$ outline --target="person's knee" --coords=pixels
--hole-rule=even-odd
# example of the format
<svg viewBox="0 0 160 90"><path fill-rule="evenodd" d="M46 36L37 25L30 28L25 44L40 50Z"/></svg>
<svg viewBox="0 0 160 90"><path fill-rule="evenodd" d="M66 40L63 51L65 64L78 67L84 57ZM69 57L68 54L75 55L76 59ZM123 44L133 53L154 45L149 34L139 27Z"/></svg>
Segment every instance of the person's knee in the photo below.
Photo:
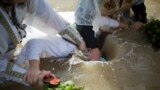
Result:
<svg viewBox="0 0 160 90"><path fill-rule="evenodd" d="M44 43L43 41L45 40L39 39L32 39L28 41L27 44L27 45L31 45L34 46L32 45L38 46Z"/></svg>

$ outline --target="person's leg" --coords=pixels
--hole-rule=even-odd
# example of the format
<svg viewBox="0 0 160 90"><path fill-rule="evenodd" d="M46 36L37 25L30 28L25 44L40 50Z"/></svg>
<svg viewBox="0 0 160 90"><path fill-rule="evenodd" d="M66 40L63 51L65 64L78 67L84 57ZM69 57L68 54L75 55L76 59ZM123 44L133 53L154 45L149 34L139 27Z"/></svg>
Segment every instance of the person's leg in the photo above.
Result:
<svg viewBox="0 0 160 90"><path fill-rule="evenodd" d="M101 54L99 49L98 46L97 40L95 36L95 32L93 30L93 26L88 26L80 25L76 25L76 27L79 32L83 38L86 44L87 48L90 48L91 49L90 54L88 57L90 60L100 60L100 58Z"/></svg>
<svg viewBox="0 0 160 90"><path fill-rule="evenodd" d="M134 12L135 16L135 20L138 21L143 22L141 23L146 23L147 22L147 18L145 17L147 16L146 12L146 8L144 4L145 3L142 3L138 5L133 5L132 10Z"/></svg>
<svg viewBox="0 0 160 90"><path fill-rule="evenodd" d="M141 16L140 20L141 22L146 23L147 23L147 17L146 8L144 3L143 3L141 4L140 5L140 18Z"/></svg>
<svg viewBox="0 0 160 90"><path fill-rule="evenodd" d="M139 17L140 13L139 6L138 5L134 5L132 6L132 10L134 13L134 17L135 21L139 21L140 19L140 15Z"/></svg>
<svg viewBox="0 0 160 90"><path fill-rule="evenodd" d="M75 46L61 38L62 37L56 37L52 38L40 39L35 39L29 40L25 46L22 50L20 54L17 58L17 60L16 60L18 64L21 64L25 62L25 60L38 60L42 57L50 57L52 56L57 57L61 57L66 56L76 49L76 46Z"/></svg>
<svg viewBox="0 0 160 90"><path fill-rule="evenodd" d="M35 84L37 80L38 76L40 72L40 61L39 61L41 57L50 57L52 56L57 57L61 57L66 56L72 52L72 51L76 49L76 46L75 46L64 40L60 37L53 37L55 38L39 39L33 39L27 42L26 46L25 46L20 55L17 59L17 63L21 64L22 63L26 60L29 61L29 68L27 72L24 77L25 81L32 85L33 84ZM24 58L21 58L22 57Z"/></svg>
<svg viewBox="0 0 160 90"><path fill-rule="evenodd" d="M86 44L87 48L97 48L97 41L95 37L95 32L91 29L93 29L93 26L80 25L76 25L76 27L79 32L83 38Z"/></svg>

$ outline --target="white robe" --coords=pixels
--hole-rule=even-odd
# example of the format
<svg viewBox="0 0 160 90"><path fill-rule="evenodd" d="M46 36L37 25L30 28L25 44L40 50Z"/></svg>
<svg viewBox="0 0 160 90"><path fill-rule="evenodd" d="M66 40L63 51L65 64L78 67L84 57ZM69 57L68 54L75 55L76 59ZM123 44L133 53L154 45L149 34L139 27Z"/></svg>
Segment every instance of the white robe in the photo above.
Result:
<svg viewBox="0 0 160 90"><path fill-rule="evenodd" d="M24 62L26 60L30 60L35 59L39 60L39 58L45 55L46 57L49 56L53 56L57 57L61 56L65 56L72 52L72 51L76 49L76 46L73 45L65 41L61 38L56 36L57 33L63 30L67 27L68 23L67 21L66 21L59 15L50 7L49 6L47 2L46 4L46 0L29 0L25 3L27 4L23 7L18 5L16 5L16 12L17 18L20 23L25 23L25 24L33 26L46 33L47 33L48 36L43 39L37 39L31 40L27 43L19 56L18 56L16 64L20 64ZM5 31L5 29L1 24L0 26L0 35L4 38L0 38L6 43L2 43L5 45L0 45L1 46L6 46L4 47L0 47L0 50L7 49L5 50L6 52L8 48L11 41L8 35ZM0 76L6 75L2 73L6 70L6 66L8 62L8 56L4 55L1 59L0 57ZM9 79L12 80L14 80L14 78ZM16 79L15 81L17 81Z"/></svg>
<svg viewBox="0 0 160 90"><path fill-rule="evenodd" d="M25 46L22 50L18 57L17 56L17 60L16 60L18 64L22 64L26 61L24 60L40 60L40 58L47 57L64 57L70 54L75 50L78 48L74 45L66 41L60 37L56 37L52 38L53 37L47 37L49 38L37 39L33 39L29 40Z"/></svg>
<svg viewBox="0 0 160 90"><path fill-rule="evenodd" d="M76 24L81 25L83 25L92 26L92 22L94 18L97 14L98 12L99 14L99 7L102 2L102 0L79 0L75 13L75 20Z"/></svg>

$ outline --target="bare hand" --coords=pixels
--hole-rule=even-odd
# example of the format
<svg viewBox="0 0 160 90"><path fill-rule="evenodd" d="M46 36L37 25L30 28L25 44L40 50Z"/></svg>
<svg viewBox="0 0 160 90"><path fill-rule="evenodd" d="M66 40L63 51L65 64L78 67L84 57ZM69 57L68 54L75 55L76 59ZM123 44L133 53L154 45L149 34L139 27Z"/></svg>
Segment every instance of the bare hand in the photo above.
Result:
<svg viewBox="0 0 160 90"><path fill-rule="evenodd" d="M36 85L38 78L39 73L40 75L40 71L41 70L32 68L28 70L24 77L24 80L28 83L33 86Z"/></svg>
<svg viewBox="0 0 160 90"><path fill-rule="evenodd" d="M40 72L39 66L40 62L37 60L30 60L29 62L30 68L26 73L24 77L24 81L25 81L31 85L35 86L33 85L36 84L38 77L38 76Z"/></svg>
<svg viewBox="0 0 160 90"><path fill-rule="evenodd" d="M47 71L43 70L43 72L42 70L38 76L37 86L38 85L40 87L44 85L44 83L45 81L46 83L45 78L55 78L57 77L49 71ZM46 79L46 80L47 80L48 79Z"/></svg>

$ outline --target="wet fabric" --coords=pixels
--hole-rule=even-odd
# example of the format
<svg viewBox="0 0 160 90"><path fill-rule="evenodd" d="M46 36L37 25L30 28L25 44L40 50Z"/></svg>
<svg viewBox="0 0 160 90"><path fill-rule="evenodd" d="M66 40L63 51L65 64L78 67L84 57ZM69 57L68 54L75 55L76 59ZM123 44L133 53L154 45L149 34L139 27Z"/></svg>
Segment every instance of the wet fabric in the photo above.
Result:
<svg viewBox="0 0 160 90"><path fill-rule="evenodd" d="M142 23L147 23L147 19L146 8L144 4L145 3L140 3L142 4L134 5L132 6L132 10L134 13L134 19L137 21L144 22Z"/></svg>
<svg viewBox="0 0 160 90"><path fill-rule="evenodd" d="M97 9L96 3L97 4L99 8L101 1L102 0L80 0L78 4L77 8L75 12L75 16L76 24L81 25L87 25L92 26L92 22L94 18L97 14L99 11Z"/></svg>
<svg viewBox="0 0 160 90"><path fill-rule="evenodd" d="M47 0L27 0L27 2L23 4L16 4L15 7L15 11L18 22L33 26L33 27L38 29L47 34L47 37L43 37L44 39L48 39L46 40L33 40L29 41L22 51L22 54L20 54L21 58L22 59L17 60L16 64L22 62L23 64L25 60L32 59L38 59L43 56L53 56L57 57L62 56L66 56L76 49L76 47L68 42L64 40L60 37L57 37L56 34L62 31L67 27L68 23L67 21L66 21L51 8L46 1ZM2 50L8 51L8 49L9 45L13 45L10 43L12 42L8 35L5 31L5 29L0 23L0 33L1 31L0 35L4 36L4 38L0 39L2 41L8 41L0 45L0 50L3 52ZM5 60L9 60L7 56L3 55L5 56L2 58L0 58L0 61ZM5 67L6 64L2 64L1 68ZM1 34L4 33L4 35ZM28 49L25 48L27 47ZM45 14L44 12L45 10ZM58 38L55 38L56 37ZM13 53L12 54L13 56Z"/></svg>
<svg viewBox="0 0 160 90"><path fill-rule="evenodd" d="M51 56L58 57L64 57L75 51L77 47L61 38L62 37L57 37L53 38L49 37L48 38L38 39L33 39L27 42L27 43L23 49L22 50L20 54L17 58L16 62L19 64L23 64L25 61L26 60L40 60L40 58L47 57L53 57Z"/></svg>
<svg viewBox="0 0 160 90"><path fill-rule="evenodd" d="M100 13L99 10L99 6L101 2L101 0L79 0L79 2L77 8L75 12L75 17L76 27L77 29L80 33L82 37L83 37L86 44L87 48L98 48L97 44L97 40L96 39L95 34L92 28L92 22L95 16Z"/></svg>
<svg viewBox="0 0 160 90"><path fill-rule="evenodd" d="M24 78L19 76L21 73L22 77L25 73L27 71L23 68L13 63L12 64L14 65L10 66L9 65L10 61L9 63L7 59L3 59L5 60L0 60L0 84L4 84L6 81L12 81L23 84L28 86L28 84L22 79ZM7 72L8 70L8 74Z"/></svg>
<svg viewBox="0 0 160 90"><path fill-rule="evenodd" d="M108 29L117 28L119 27L119 23L118 20L113 19L109 17L99 16L98 16L94 19L93 24L93 30L96 32L100 30L98 29L104 29L104 30Z"/></svg>
<svg viewBox="0 0 160 90"><path fill-rule="evenodd" d="M78 30L82 37L85 37L83 38L86 43L86 46L89 48L93 48L91 49L96 48L98 47L97 42L97 38L96 40L95 34L93 30L93 26L80 25L76 25L77 30Z"/></svg>

